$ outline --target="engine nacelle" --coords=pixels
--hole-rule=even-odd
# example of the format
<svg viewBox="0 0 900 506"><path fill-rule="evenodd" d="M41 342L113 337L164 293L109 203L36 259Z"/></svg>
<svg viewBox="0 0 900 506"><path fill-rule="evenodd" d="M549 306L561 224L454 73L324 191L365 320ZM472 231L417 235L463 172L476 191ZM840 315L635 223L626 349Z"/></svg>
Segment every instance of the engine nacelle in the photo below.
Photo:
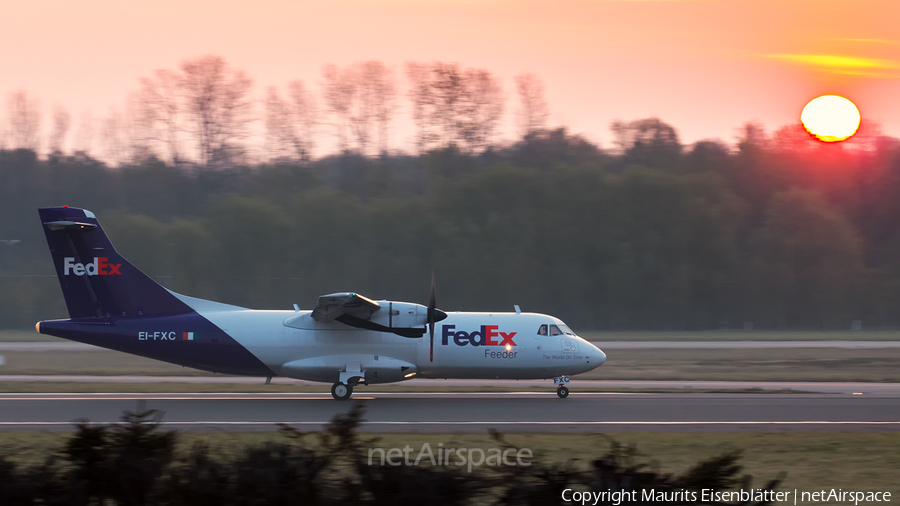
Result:
<svg viewBox="0 0 900 506"><path fill-rule="evenodd" d="M407 328L422 327L426 325L428 320L428 307L418 304L405 302L383 301L377 301L381 309L374 312L371 317L371 321L389 328Z"/></svg>

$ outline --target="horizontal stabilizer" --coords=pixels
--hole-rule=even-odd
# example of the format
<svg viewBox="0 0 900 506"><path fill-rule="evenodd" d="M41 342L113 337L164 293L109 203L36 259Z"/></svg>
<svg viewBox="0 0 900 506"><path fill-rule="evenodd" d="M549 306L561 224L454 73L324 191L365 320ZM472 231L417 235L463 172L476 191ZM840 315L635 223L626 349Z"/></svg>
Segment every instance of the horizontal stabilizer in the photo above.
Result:
<svg viewBox="0 0 900 506"><path fill-rule="evenodd" d="M87 230L96 228L97 225L90 223L65 220L44 222L44 225L47 225L50 230Z"/></svg>

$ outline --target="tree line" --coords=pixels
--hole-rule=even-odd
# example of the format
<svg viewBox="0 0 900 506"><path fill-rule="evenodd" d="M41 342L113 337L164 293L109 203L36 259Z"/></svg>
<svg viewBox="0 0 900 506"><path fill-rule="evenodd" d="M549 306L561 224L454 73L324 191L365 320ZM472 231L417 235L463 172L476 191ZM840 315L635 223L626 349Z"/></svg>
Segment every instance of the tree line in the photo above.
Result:
<svg viewBox="0 0 900 506"><path fill-rule="evenodd" d="M365 410L359 403L346 414L337 414L322 432L300 432L288 426L281 426L282 438L229 450L200 442L185 449L177 432L160 430L161 412L126 412L119 423L104 425L82 420L60 448L25 465L13 459L10 451L0 451L0 495L8 506L43 504L73 506L103 504L122 506L214 504L224 506L300 504L321 505L401 503L455 505L558 505L565 491L569 500L573 492L620 492L614 498L607 494L596 504L652 504L664 496L666 505L731 505L736 503L712 501L699 493L704 489L727 490L750 490L753 484L751 475L742 475L741 451L732 451L697 463L680 475L660 473L658 463L647 463L633 446L625 446L610 438L608 450L585 466L573 460L564 463L548 462L539 456L525 466L481 466L468 470L455 464L429 465L424 458L419 466L400 461L401 465L386 465L369 459L369 449L379 447L378 439L358 433ZM771 498L784 477L783 473L759 488L757 496L740 504L761 506L773 503L770 499L759 500L763 490ZM505 450L519 450L496 431L491 433L496 446ZM647 490L655 499L647 500Z"/></svg>
<svg viewBox="0 0 900 506"><path fill-rule="evenodd" d="M825 146L791 125L770 134L749 123L741 131L735 147L716 140L683 146L673 125L652 118L615 124L616 150L605 150L563 129L532 131L510 146L471 150L457 144L435 146L418 155L390 154L374 157L348 152L325 157L223 167L189 167L153 158L115 168L82 154L39 157L31 150L0 150L0 249L0 327L29 328L36 320L65 317L65 310L35 210L41 206L69 204L94 210L120 252L161 283L178 292L255 308L313 307L318 295L346 290L391 300L426 302L432 270L437 278L438 306L446 310L507 311L516 303L525 310L557 315L576 329L827 329L898 328L900 314L900 142L864 128L851 142Z"/></svg>
<svg viewBox="0 0 900 506"><path fill-rule="evenodd" d="M373 156L388 152L391 125L405 104L415 125L414 145L418 152L454 145L468 152L481 151L497 142L506 101L501 80L486 69L464 68L455 62L407 63L406 68L406 100L401 104L401 77L380 61L368 61L344 66L328 65L323 68L320 93L300 80L288 82L284 88L268 86L261 101L255 98L252 78L219 56L209 55L184 61L175 69L161 69L142 79L123 104L98 121L85 111L71 137L73 121L67 108L57 105L53 110L49 129L44 128L40 100L23 89L7 94L6 120L0 131L0 149L26 149L50 155L78 154L99 159L112 165L135 164L153 158L175 166L188 164L209 167L276 161L309 162L326 135L332 135L337 152ZM535 74L525 73L515 77L519 98L516 114L522 135L545 128L548 114L541 81Z"/></svg>

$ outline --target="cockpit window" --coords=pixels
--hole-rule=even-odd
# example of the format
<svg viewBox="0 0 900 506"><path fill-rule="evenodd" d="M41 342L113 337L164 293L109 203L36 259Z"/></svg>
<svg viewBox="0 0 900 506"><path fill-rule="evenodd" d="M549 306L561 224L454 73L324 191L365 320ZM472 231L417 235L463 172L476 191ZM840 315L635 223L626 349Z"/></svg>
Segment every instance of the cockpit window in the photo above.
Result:
<svg viewBox="0 0 900 506"><path fill-rule="evenodd" d="M537 334L543 336L547 336L548 332L548 324L544 324L539 327Z"/></svg>
<svg viewBox="0 0 900 506"><path fill-rule="evenodd" d="M557 325L550 325L550 336L555 336L560 335L563 333Z"/></svg>
<svg viewBox="0 0 900 506"><path fill-rule="evenodd" d="M567 335L575 336L576 335L568 326L564 324L560 324L559 326L562 331Z"/></svg>

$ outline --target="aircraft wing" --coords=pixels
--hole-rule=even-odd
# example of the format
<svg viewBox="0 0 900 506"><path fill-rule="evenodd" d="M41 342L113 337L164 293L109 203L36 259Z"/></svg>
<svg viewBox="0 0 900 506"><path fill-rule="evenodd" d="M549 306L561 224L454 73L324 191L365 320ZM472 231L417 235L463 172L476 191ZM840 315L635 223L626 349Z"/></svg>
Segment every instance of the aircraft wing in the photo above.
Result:
<svg viewBox="0 0 900 506"><path fill-rule="evenodd" d="M380 309L379 304L365 297L355 293L349 292L345 293L337 293L320 296L318 302L311 315L315 320L321 323L327 323L338 319L343 315L348 315L365 320L371 318L372 314Z"/></svg>
<svg viewBox="0 0 900 506"><path fill-rule="evenodd" d="M426 331L425 324L427 320L427 308L416 304L385 301L381 304L356 293L346 292L320 296L310 316L319 323L328 323L336 321L352 327L381 332L389 332L403 337L414 338L422 337ZM436 309L437 321L446 318L446 313Z"/></svg>

